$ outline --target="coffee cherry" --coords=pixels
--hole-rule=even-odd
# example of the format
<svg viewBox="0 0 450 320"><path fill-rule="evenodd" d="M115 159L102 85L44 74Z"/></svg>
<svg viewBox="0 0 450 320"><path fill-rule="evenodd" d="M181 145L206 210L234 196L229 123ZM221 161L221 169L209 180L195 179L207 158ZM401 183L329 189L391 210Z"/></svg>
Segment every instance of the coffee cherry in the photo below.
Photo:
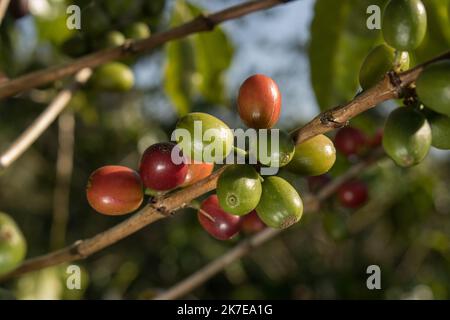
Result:
<svg viewBox="0 0 450 320"><path fill-rule="evenodd" d="M398 65L395 65L395 49L394 49L383 44L374 48L366 57L361 67L359 75L359 82L362 88L366 90L374 86L378 82L383 79L384 75L390 70L396 69L398 72L407 70L409 67L409 56L408 52L399 52L400 57L399 58Z"/></svg>
<svg viewBox="0 0 450 320"><path fill-rule="evenodd" d="M130 90L134 84L134 77L133 73L128 66L122 63L116 62L111 62L97 68L92 76L90 81L96 88L101 90L116 91L122 91L122 92Z"/></svg>
<svg viewBox="0 0 450 320"><path fill-rule="evenodd" d="M172 135L177 141L185 156L191 161L212 163L224 159L233 149L234 137L233 133L225 123L219 119L206 113L195 112L188 114L180 119L176 125L176 129Z"/></svg>
<svg viewBox="0 0 450 320"><path fill-rule="evenodd" d="M250 140L250 154L263 165L271 167L282 167L288 164L291 160L295 151L295 144L287 132L276 129L267 130L267 135L262 135L260 131L258 137L259 138ZM272 144L273 144L279 148L272 148ZM276 132L278 132L278 139L274 139L277 135Z"/></svg>
<svg viewBox="0 0 450 320"><path fill-rule="evenodd" d="M367 186L364 182L357 180L353 180L355 181L350 181L342 185L338 190L338 196L340 204L344 207L349 208L354 208L352 209L358 208L368 201L368 190Z"/></svg>
<svg viewBox="0 0 450 320"><path fill-rule="evenodd" d="M426 114L427 119L431 127L432 137L432 145L436 148L446 150L450 150L450 117L429 111Z"/></svg>
<svg viewBox="0 0 450 320"><path fill-rule="evenodd" d="M402 107L395 110L389 115L385 124L383 140L383 146L387 154L394 160L396 164L402 167L409 167L420 163L427 155L431 145L432 137L431 129L429 124L425 117L419 112L409 107Z"/></svg>
<svg viewBox="0 0 450 320"><path fill-rule="evenodd" d="M123 215L135 211L141 204L143 200L143 188L141 180L137 172L129 168L122 166L108 165L95 170L90 176L88 182L86 191L87 199L91 207L98 212L107 215Z"/></svg>
<svg viewBox="0 0 450 320"><path fill-rule="evenodd" d="M392 47L398 50L405 51L415 50L421 43L425 36L427 25L427 17L425 7L421 0L390 0L384 10L382 22L382 31L385 42Z"/></svg>
<svg viewBox="0 0 450 320"><path fill-rule="evenodd" d="M188 186L193 184L211 175L212 172L214 168L214 164L212 163L192 163L188 164L188 171L186 175L185 181L183 182L182 187Z"/></svg>
<svg viewBox="0 0 450 320"><path fill-rule="evenodd" d="M13 1L10 1L9 7L8 9L14 19L19 19L29 14L29 1L27 0L12 0Z"/></svg>
<svg viewBox="0 0 450 320"><path fill-rule="evenodd" d="M102 48L111 48L123 45L125 42L125 36L120 32L115 30L107 33L104 38L101 45Z"/></svg>
<svg viewBox="0 0 450 320"><path fill-rule="evenodd" d="M233 215L226 212L220 207L218 198L216 195L212 195L202 202L200 209L197 214L199 222L202 226L210 235L219 240L226 240L230 239L238 233L240 229L240 225L241 219L239 216Z"/></svg>
<svg viewBox="0 0 450 320"><path fill-rule="evenodd" d="M26 242L24 237L22 233L17 225L12 218L4 213L0 212L0 275L6 274L16 268L19 264L24 258L26 254Z"/></svg>
<svg viewBox="0 0 450 320"><path fill-rule="evenodd" d="M433 64L425 68L425 69L419 76L416 82L416 91L421 101L429 108L439 113L450 116L450 61L440 61Z"/></svg>
<svg viewBox="0 0 450 320"><path fill-rule="evenodd" d="M126 27L124 33L127 39L129 39L138 40L147 38L151 36L151 32L149 27L144 23L142 22L136 22Z"/></svg>
<svg viewBox="0 0 450 320"><path fill-rule="evenodd" d="M256 209L256 211L263 222L268 226L273 228L282 229L289 227L299 221L303 212L303 204L302 200L294 187L285 180L276 176L265 177L262 187L263 187L260 201Z"/></svg>
<svg viewBox="0 0 450 320"><path fill-rule="evenodd" d="M321 189L331 181L331 177L327 174L322 174L324 175L312 176L311 176L307 178L308 186L310 192L315 193Z"/></svg>
<svg viewBox="0 0 450 320"><path fill-rule="evenodd" d="M223 173L219 177L217 185L217 194L221 208L228 213L236 215L244 215L255 209L259 202L262 191L260 176L251 165L243 165L234 164L227 167Z"/></svg>
<svg viewBox="0 0 450 320"><path fill-rule="evenodd" d="M184 183L188 170L187 160L182 156L179 147L172 143L157 143L146 149L142 156L139 171L143 182L146 187L154 190L161 191L169 190L178 187ZM178 157L178 159L172 158L174 157Z"/></svg>
<svg viewBox="0 0 450 320"><path fill-rule="evenodd" d="M350 156L357 155L361 152L366 145L367 141L367 138L364 133L360 130L356 128L350 127L344 127L338 131L335 137L334 142L336 150L340 152L346 156Z"/></svg>
<svg viewBox="0 0 450 320"><path fill-rule="evenodd" d="M287 169L292 172L302 175L311 176L321 175L329 171L332 167L336 159L336 151L332 141L324 135L318 135L297 145L296 144L294 156L291 161L287 166Z"/></svg>
<svg viewBox="0 0 450 320"><path fill-rule="evenodd" d="M241 85L238 96L238 111L241 119L248 127L257 129L272 128L278 120L280 115L281 103L281 94L277 85L273 79L261 74L256 74L246 79Z"/></svg>
<svg viewBox="0 0 450 320"><path fill-rule="evenodd" d="M256 233L266 228L266 226L262 220L259 217L256 211L254 209L253 211L241 217L241 228L243 232L249 234Z"/></svg>

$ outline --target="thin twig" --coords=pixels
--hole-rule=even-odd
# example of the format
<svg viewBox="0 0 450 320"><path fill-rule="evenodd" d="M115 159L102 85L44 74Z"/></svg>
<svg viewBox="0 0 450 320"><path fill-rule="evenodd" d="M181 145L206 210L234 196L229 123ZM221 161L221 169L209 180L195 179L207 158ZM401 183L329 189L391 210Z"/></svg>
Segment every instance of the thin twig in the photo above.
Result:
<svg viewBox="0 0 450 320"><path fill-rule="evenodd" d="M73 168L74 139L75 123L75 117L72 110L68 110L61 114L58 119L58 142L59 142L57 159L56 164L56 179L53 202L53 220L51 230L51 235L50 242L52 250L59 249L65 245L67 223L69 215L70 201L70 187Z"/></svg>
<svg viewBox="0 0 450 320"><path fill-rule="evenodd" d="M291 229L274 229L268 228L259 232L255 235L242 241L233 248L217 258L167 290L155 297L155 300L163 300L176 299L184 296L204 283L224 269L232 263L250 253L256 248L278 235L285 230ZM356 177L369 166L382 156L382 152L379 149L366 159L354 165L345 173L338 178L329 183L315 196L309 199L309 201L305 201L304 210L305 213L311 213L317 211L320 207L320 203L324 201L335 193L338 188L344 183Z"/></svg>
<svg viewBox="0 0 450 320"><path fill-rule="evenodd" d="M201 15L194 19L179 26L163 32L155 34L146 39L128 42L121 46L113 48L101 50L64 64L33 72L28 74L1 84L0 87L0 99L28 89L40 86L71 75L84 68L93 68L110 61L118 59L129 55L143 52L147 52L167 42L179 39L195 33L213 30L215 26L226 21L238 18L254 12L270 8L282 4L287 1L279 0L258 0L244 3L207 15Z"/></svg>
<svg viewBox="0 0 450 320"><path fill-rule="evenodd" d="M196 198L210 191L215 189L219 175L227 166L225 165L210 176L190 186L158 199L155 203L149 204L125 221L91 238L77 242L71 246L56 252L51 253L26 261L14 271L0 278L0 281L8 278L56 264L82 259L102 249L111 245L150 224L156 221L171 215L176 210L186 205ZM329 121L335 119L340 120L345 119L345 123L355 116L378 104L387 100L400 97L403 90L412 84L423 69L424 64L401 74L387 76L373 88L354 99L347 104L325 112L315 118L303 127L292 133L298 144L318 134L332 130ZM426 63L443 59L450 59L450 52L446 53ZM397 81L392 81L391 77L396 77Z"/></svg>
<svg viewBox="0 0 450 320"><path fill-rule="evenodd" d="M68 104L76 90L89 79L92 73L91 69L84 69L76 74L75 81L70 84L64 89L58 93L52 101L47 107L19 137L13 142L9 148L0 155L0 170L8 167L28 149L55 120Z"/></svg>
<svg viewBox="0 0 450 320"><path fill-rule="evenodd" d="M0 26L2 22L5 15L10 2L10 0L1 0L0 3Z"/></svg>

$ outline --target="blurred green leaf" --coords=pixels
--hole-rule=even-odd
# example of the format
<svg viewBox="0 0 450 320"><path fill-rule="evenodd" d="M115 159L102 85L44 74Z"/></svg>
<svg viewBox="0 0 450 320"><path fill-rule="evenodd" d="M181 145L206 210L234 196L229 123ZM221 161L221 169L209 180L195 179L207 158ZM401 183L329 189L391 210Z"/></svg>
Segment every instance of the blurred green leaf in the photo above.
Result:
<svg viewBox="0 0 450 320"><path fill-rule="evenodd" d="M165 90L180 115L189 112L191 105L196 94L200 94L202 98L211 103L221 104L225 102L225 90L223 78L224 72L230 65L233 54L233 49L231 44L226 35L220 28L216 27L213 31L205 33L199 33L185 39L170 43L166 48L166 53L167 57L164 78ZM171 25L175 26L192 19L201 14L202 10L198 7L181 0L176 3L172 12Z"/></svg>
<svg viewBox="0 0 450 320"><path fill-rule="evenodd" d="M371 48L375 46L380 37L380 31L367 29L366 20L369 16L366 12L368 5L378 5L382 8L387 0L317 0L315 7L315 13L311 28L311 41L309 49L309 57L311 68L311 80L318 104L322 110L332 107L353 98L358 87L358 77L360 65Z"/></svg>

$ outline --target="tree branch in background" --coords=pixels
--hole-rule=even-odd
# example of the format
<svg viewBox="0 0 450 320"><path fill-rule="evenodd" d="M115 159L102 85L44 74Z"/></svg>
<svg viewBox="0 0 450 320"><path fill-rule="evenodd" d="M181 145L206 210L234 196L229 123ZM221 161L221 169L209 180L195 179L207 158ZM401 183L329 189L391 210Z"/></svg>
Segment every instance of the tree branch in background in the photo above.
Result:
<svg viewBox="0 0 450 320"><path fill-rule="evenodd" d="M110 61L119 59L128 55L149 51L167 42L179 39L195 33L213 30L215 26L223 22L241 17L254 12L264 10L288 2L284 0L257 0L247 2L207 15L202 15L190 21L179 26L163 32L155 34L146 39L128 42L121 46L113 48L101 50L85 56L68 63L34 72L6 82L0 85L0 98L4 98L35 87L64 78L71 75L84 68L93 68Z"/></svg>
<svg viewBox="0 0 450 320"><path fill-rule="evenodd" d="M198 287L220 272L232 263L250 253L256 248L288 229L283 230L267 228L259 232L253 236L240 242L238 245L212 261L191 275L154 298L157 300L163 300L176 299L184 296ZM316 196L312 196L304 202L304 213L310 213L318 211L320 207L320 203L332 196L342 184L354 178L364 171L369 166L378 160L384 153L382 150L378 149L366 159L354 165L346 172L326 185Z"/></svg>
<svg viewBox="0 0 450 320"><path fill-rule="evenodd" d="M0 26L2 22L5 15L10 2L10 0L1 0L0 3Z"/></svg>
<svg viewBox="0 0 450 320"><path fill-rule="evenodd" d="M40 136L53 122L69 103L73 95L79 88L82 85L88 80L92 73L91 69L84 69L76 74L75 81L70 84L64 89L57 94L53 100L48 106L18 138L13 142L9 148L0 155L0 170L8 167L28 149Z"/></svg>
<svg viewBox="0 0 450 320"><path fill-rule="evenodd" d="M68 222L70 203L70 188L73 169L74 140L75 134L75 117L72 110L68 110L60 115L58 119L58 151L56 165L56 178L53 201L53 219L51 229L51 236L50 240L51 250L59 249L65 245L67 222Z"/></svg>
<svg viewBox="0 0 450 320"><path fill-rule="evenodd" d="M217 180L221 173L227 166L225 165L210 176L189 187L171 193L144 207L128 219L109 229L85 240L81 240L66 248L26 261L14 271L0 278L0 281L38 269L66 262L82 259L102 249L111 245L150 224L156 221L172 215L176 209L177 210L185 206L196 198L216 188ZM413 83L426 65L437 60L450 59L450 51L438 57L399 75L393 74L388 75L374 87L363 93L347 104L322 113L300 129L295 130L292 135L298 144L320 133L329 131L338 126L333 119L346 119L344 123L339 123L340 127L353 117L387 100L401 97L402 91ZM325 122L319 119L327 119Z"/></svg>

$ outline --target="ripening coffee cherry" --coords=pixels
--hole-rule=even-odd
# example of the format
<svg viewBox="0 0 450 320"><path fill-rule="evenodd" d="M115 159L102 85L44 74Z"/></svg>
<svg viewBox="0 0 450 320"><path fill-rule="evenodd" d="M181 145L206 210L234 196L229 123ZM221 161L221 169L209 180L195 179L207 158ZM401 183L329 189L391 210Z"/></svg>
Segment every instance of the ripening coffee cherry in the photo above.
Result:
<svg viewBox="0 0 450 320"><path fill-rule="evenodd" d="M401 107L391 112L388 117L385 124L383 140L383 146L386 152L394 161L398 165L402 167L409 167L420 163L427 155L431 145L432 137L431 129L429 124L425 117L418 111L410 107Z"/></svg>
<svg viewBox="0 0 450 320"><path fill-rule="evenodd" d="M368 145L373 148L378 147L382 145L382 141L384 132L383 133L383 128L379 128L375 133L369 140L368 138Z"/></svg>
<svg viewBox="0 0 450 320"><path fill-rule="evenodd" d="M199 222L201 225L210 235L219 240L226 240L230 239L237 234L240 230L241 217L227 213L220 207L218 197L215 195L210 195L207 199L203 201L199 210L197 214Z"/></svg>
<svg viewBox="0 0 450 320"><path fill-rule="evenodd" d="M219 119L206 113L194 112L196 113L190 113L180 119L176 125L176 129L172 135L176 140L184 154L190 161L213 163L216 161L224 159L233 149L234 137L233 133L225 123Z"/></svg>
<svg viewBox="0 0 450 320"><path fill-rule="evenodd" d="M385 42L392 47L398 50L405 51L410 51L416 49L421 43L425 37L427 25L427 17L425 7L421 0L390 0L384 10L382 22L382 31Z"/></svg>
<svg viewBox="0 0 450 320"><path fill-rule="evenodd" d="M109 165L95 170L90 176L88 182L86 191L87 199L91 207L98 212L107 215L123 215L135 211L141 204L143 200L143 188L141 179L136 171L123 166Z"/></svg>
<svg viewBox="0 0 450 320"><path fill-rule="evenodd" d="M295 151L295 145L292 139L288 133L284 131L276 129L267 130L267 135L262 134L259 132L257 139L251 139L250 144L250 154L260 163L265 166L274 167L282 167L288 164L291 160ZM273 144L274 148L271 148Z"/></svg>
<svg viewBox="0 0 450 320"><path fill-rule="evenodd" d="M356 128L352 127L344 127L337 132L334 140L334 144L336 148L336 150L346 156L350 156L357 155L363 150L366 145L368 139L364 133L360 130Z"/></svg>
<svg viewBox="0 0 450 320"><path fill-rule="evenodd" d="M166 142L155 144L146 149L142 156L140 164L139 172L145 187L158 191L166 191L178 187L184 183L188 170L187 160L182 155L178 146L173 143Z"/></svg>
<svg viewBox="0 0 450 320"><path fill-rule="evenodd" d="M436 62L429 66L420 74L416 82L416 90L420 100L429 108L439 113L450 116L450 61L446 60L444 61Z"/></svg>
<svg viewBox="0 0 450 320"><path fill-rule="evenodd" d="M318 135L314 137L296 145L294 156L286 168L291 172L306 176L312 176L321 175L329 171L334 165L336 158L336 151L332 141L324 135Z"/></svg>
<svg viewBox="0 0 450 320"><path fill-rule="evenodd" d="M19 264L25 257L27 248L25 239L22 233L19 228L15 222L11 217L4 213L0 212L0 275L6 274L16 268Z"/></svg>
<svg viewBox="0 0 450 320"><path fill-rule="evenodd" d="M262 220L259 217L256 211L254 209L253 211L241 217L241 228L244 233L250 234L258 232L266 228L266 226Z"/></svg>
<svg viewBox="0 0 450 320"><path fill-rule="evenodd" d="M217 194L221 208L228 213L236 215L244 215L255 209L259 202L262 192L261 179L259 175L251 165L241 164L234 164L227 167L223 173L219 177L217 185Z"/></svg>
<svg viewBox="0 0 450 320"><path fill-rule="evenodd" d="M281 94L277 85L273 79L261 74L256 74L246 79L241 85L238 96L238 112L242 120L248 127L258 129L267 129L273 127L279 119L281 106Z"/></svg>
<svg viewBox="0 0 450 320"><path fill-rule="evenodd" d="M359 78L359 82L362 88L366 90L372 87L382 80L385 74L389 71L394 69L398 72L404 71L409 68L409 56L408 52L399 52L399 58L398 65L395 65L395 49L383 44L372 49L365 59L360 69Z"/></svg>
<svg viewBox="0 0 450 320"><path fill-rule="evenodd" d="M128 91L133 87L134 83L134 77L133 73L129 67L122 63L118 62L110 62L99 67L95 70L90 80L94 87L101 90L114 91L119 91L123 92Z"/></svg>
<svg viewBox="0 0 450 320"><path fill-rule="evenodd" d="M358 180L354 180L343 184L338 190L338 195L339 201L342 206L347 208L351 208L355 209L358 208L367 202L368 198L368 190L367 185L363 182Z"/></svg>
<svg viewBox="0 0 450 320"><path fill-rule="evenodd" d="M450 117L430 111L426 112L426 117L431 127L432 137L432 146L436 148L446 150L450 150Z"/></svg>
<svg viewBox="0 0 450 320"><path fill-rule="evenodd" d="M294 187L285 180L276 176L272 176L264 178L262 193L259 204L256 208L256 211L263 222L268 226L273 228L282 229L289 227L299 221L302 216L303 210L303 204L302 200Z"/></svg>
<svg viewBox="0 0 450 320"><path fill-rule="evenodd" d="M187 172L185 180L181 186L183 187L191 185L209 176L210 176L213 171L214 167L214 163L191 163L189 164L188 165L188 172Z"/></svg>
<svg viewBox="0 0 450 320"><path fill-rule="evenodd" d="M14 19L19 19L29 14L29 0L13 0L9 2L9 7L8 9Z"/></svg>
<svg viewBox="0 0 450 320"><path fill-rule="evenodd" d="M149 27L143 22L136 22L126 27L124 31L125 37L128 39L138 40L147 38L151 36L151 32Z"/></svg>

